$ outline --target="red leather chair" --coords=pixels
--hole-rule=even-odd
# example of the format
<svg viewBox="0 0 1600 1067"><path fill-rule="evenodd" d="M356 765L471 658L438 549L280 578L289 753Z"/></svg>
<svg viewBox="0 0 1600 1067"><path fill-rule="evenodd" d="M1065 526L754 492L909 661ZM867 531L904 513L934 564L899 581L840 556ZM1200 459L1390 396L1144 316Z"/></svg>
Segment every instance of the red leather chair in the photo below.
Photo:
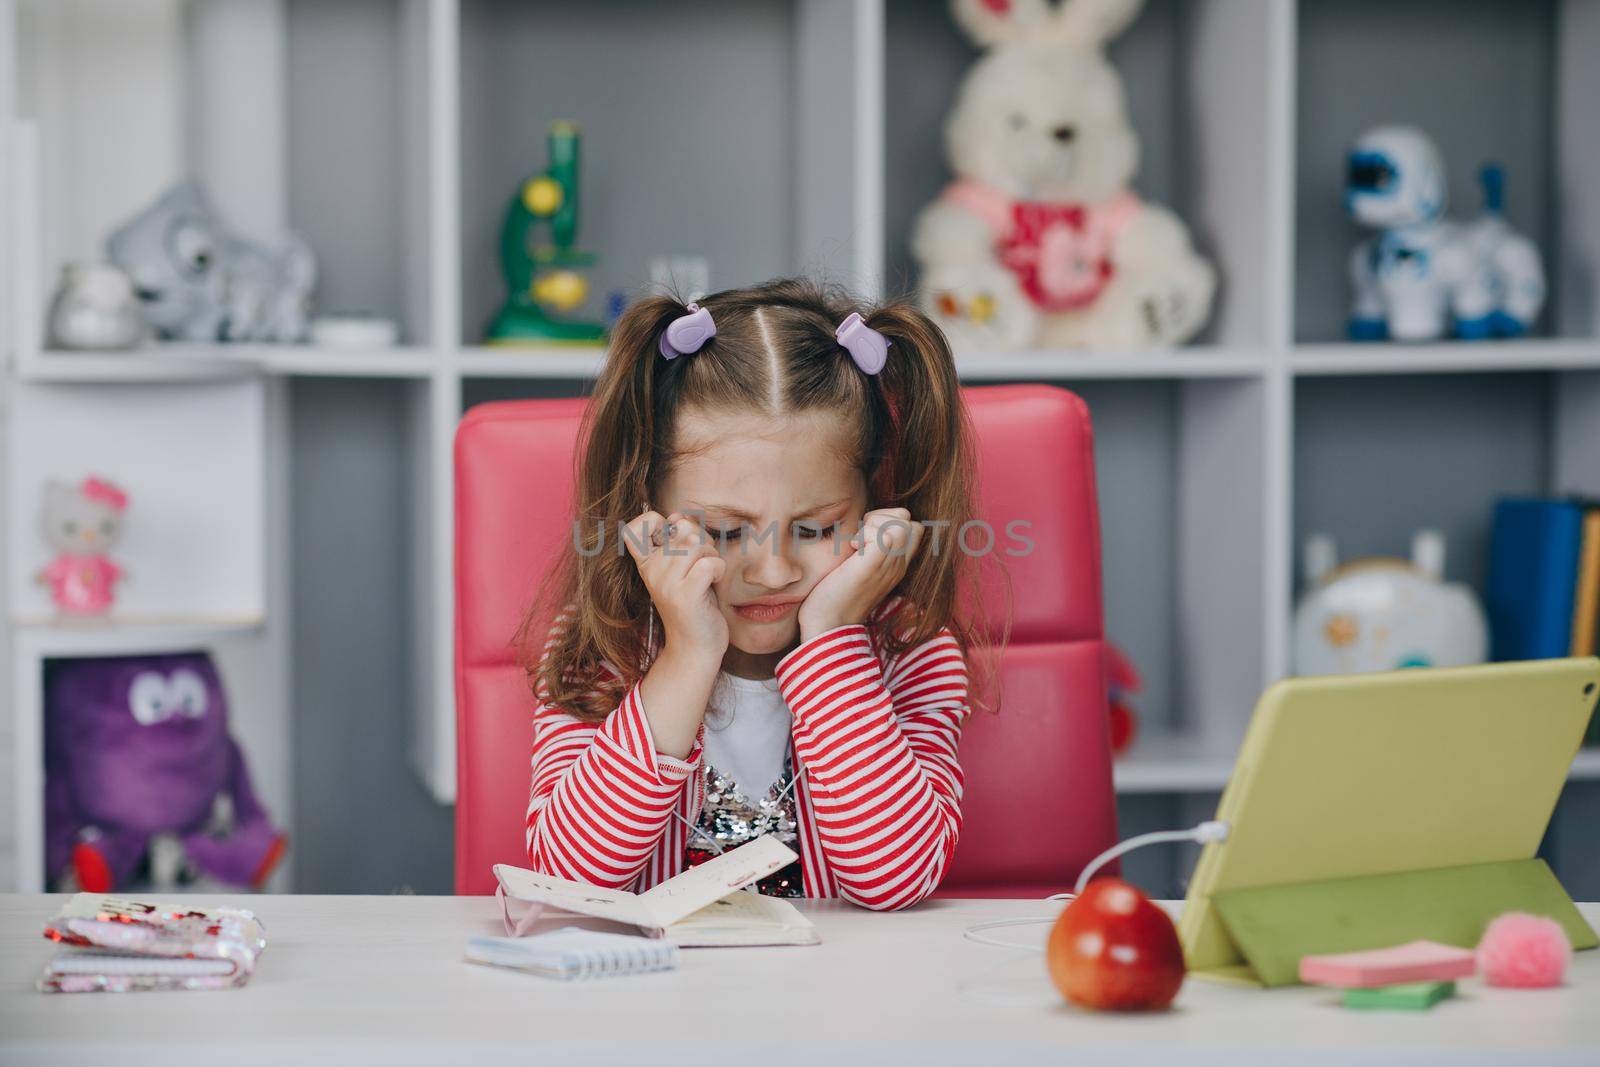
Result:
<svg viewBox="0 0 1600 1067"><path fill-rule="evenodd" d="M979 445L978 515L991 523L1013 590L1011 639L1000 658L1001 703L998 712L975 712L964 731L960 753L966 777L963 833L941 895L1041 895L1069 888L1082 866L1115 841L1115 811L1108 741L1098 522L1089 413L1080 398L1060 388L1029 384L964 389ZM583 399L500 402L478 406L464 417L456 436L456 649L458 797L456 808L456 892L467 895L493 892L493 862L525 863L524 821L530 778L531 726L529 689L509 641L546 568L570 534L572 454ZM1005 548L1023 549L1005 533L1013 519L1034 545L1027 555L1006 556ZM1004 593L997 587L984 589L985 606L997 621L1004 611Z"/></svg>

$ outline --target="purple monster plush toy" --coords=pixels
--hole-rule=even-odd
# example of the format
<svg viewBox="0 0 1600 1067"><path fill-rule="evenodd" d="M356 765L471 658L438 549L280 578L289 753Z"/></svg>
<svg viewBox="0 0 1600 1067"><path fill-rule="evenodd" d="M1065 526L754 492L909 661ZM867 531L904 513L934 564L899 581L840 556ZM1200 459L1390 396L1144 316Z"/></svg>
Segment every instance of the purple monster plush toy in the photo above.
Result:
<svg viewBox="0 0 1600 1067"><path fill-rule="evenodd" d="M58 878L72 870L82 891L107 892L126 885L156 834L173 834L198 872L229 885L260 888L281 858L287 842L255 797L240 748L228 733L226 699L216 667L208 654L196 653L70 660L53 665L46 679L46 857L48 876Z"/></svg>

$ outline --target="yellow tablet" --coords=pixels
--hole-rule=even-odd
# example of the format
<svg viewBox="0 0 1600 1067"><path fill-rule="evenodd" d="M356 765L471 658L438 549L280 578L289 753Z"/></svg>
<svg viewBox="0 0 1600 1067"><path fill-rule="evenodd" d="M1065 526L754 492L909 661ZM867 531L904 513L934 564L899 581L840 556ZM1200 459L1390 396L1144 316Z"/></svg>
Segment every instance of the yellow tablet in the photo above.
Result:
<svg viewBox="0 0 1600 1067"><path fill-rule="evenodd" d="M1480 912L1530 893L1547 901L1552 890L1572 913L1558 917L1583 923L1542 862L1533 859L1597 699L1600 659L1590 657L1279 681L1267 689L1258 703L1216 817L1230 826L1227 840L1204 845L1187 896L1179 931L1191 972L1273 986L1286 968L1311 947L1360 948L1425 927L1417 936L1476 943L1479 915L1444 915L1463 897L1477 897ZM1587 924L1568 933L1580 948L1595 943ZM1298 893L1248 892L1266 887L1301 887ZM1440 872L1419 881L1412 872Z"/></svg>

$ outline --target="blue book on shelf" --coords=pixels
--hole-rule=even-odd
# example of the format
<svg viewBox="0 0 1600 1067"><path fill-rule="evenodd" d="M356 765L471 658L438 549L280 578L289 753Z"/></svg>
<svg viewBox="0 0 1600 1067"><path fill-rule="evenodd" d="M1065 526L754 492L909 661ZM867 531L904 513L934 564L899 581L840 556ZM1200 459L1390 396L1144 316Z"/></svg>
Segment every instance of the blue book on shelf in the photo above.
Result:
<svg viewBox="0 0 1600 1067"><path fill-rule="evenodd" d="M1563 657L1569 655L1573 609L1582 534L1583 507L1571 500L1503 499L1496 503L1491 541L1487 607L1490 625L1492 658L1497 661Z"/></svg>

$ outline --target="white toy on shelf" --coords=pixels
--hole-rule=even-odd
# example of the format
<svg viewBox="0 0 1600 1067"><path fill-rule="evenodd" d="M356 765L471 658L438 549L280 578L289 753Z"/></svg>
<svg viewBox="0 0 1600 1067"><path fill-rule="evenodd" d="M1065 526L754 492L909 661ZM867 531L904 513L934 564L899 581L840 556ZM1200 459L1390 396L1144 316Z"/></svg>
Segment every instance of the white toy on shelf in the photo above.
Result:
<svg viewBox="0 0 1600 1067"><path fill-rule="evenodd" d="M977 44L991 49L968 73L944 129L947 151L956 180L917 218L911 248L920 266L923 308L959 343L990 349L1053 346L1108 350L1166 347L1192 338L1209 316L1215 284L1214 269L1194 252L1186 227L1170 210L1141 201L1128 187L1138 167L1139 141L1129 121L1123 86L1102 48L1138 14L1142 0L1065 0L1055 9L1045 0L954 0L954 16Z"/></svg>
<svg viewBox="0 0 1600 1067"><path fill-rule="evenodd" d="M1487 622L1478 598L1466 584L1443 582L1445 543L1442 533L1427 528L1414 534L1411 560L1385 558L1361 559L1337 567L1334 543L1328 535L1312 535L1305 547L1305 574L1308 590L1295 611L1293 626L1294 673L1301 675L1345 674L1415 667L1461 666L1484 662L1488 653Z"/></svg>
<svg viewBox="0 0 1600 1067"><path fill-rule="evenodd" d="M315 258L306 242L290 233L277 245L268 245L239 235L213 210L208 195L199 181L180 181L110 235L106 243L108 259L131 277L147 323L162 338L186 341L262 341L286 343L300 341L306 333L311 295L316 279Z"/></svg>
<svg viewBox="0 0 1600 1067"><path fill-rule="evenodd" d="M73 350L122 350L136 348L144 340L145 328L132 281L126 273L108 264L94 263L69 263L63 265L61 278L47 314L47 332L52 348Z"/></svg>
<svg viewBox="0 0 1600 1067"><path fill-rule="evenodd" d="M1542 263L1534 243L1512 230L1502 216L1503 177L1498 167L1484 167L1485 213L1466 223L1445 219L1446 175L1440 155L1425 133L1408 126L1382 126L1360 136L1349 153L1346 196L1348 212L1357 222L1381 231L1355 248L1349 264L1354 297L1349 329L1352 340L1424 341L1442 337L1453 320L1455 334L1466 340L1527 334L1543 305L1547 290Z"/></svg>

